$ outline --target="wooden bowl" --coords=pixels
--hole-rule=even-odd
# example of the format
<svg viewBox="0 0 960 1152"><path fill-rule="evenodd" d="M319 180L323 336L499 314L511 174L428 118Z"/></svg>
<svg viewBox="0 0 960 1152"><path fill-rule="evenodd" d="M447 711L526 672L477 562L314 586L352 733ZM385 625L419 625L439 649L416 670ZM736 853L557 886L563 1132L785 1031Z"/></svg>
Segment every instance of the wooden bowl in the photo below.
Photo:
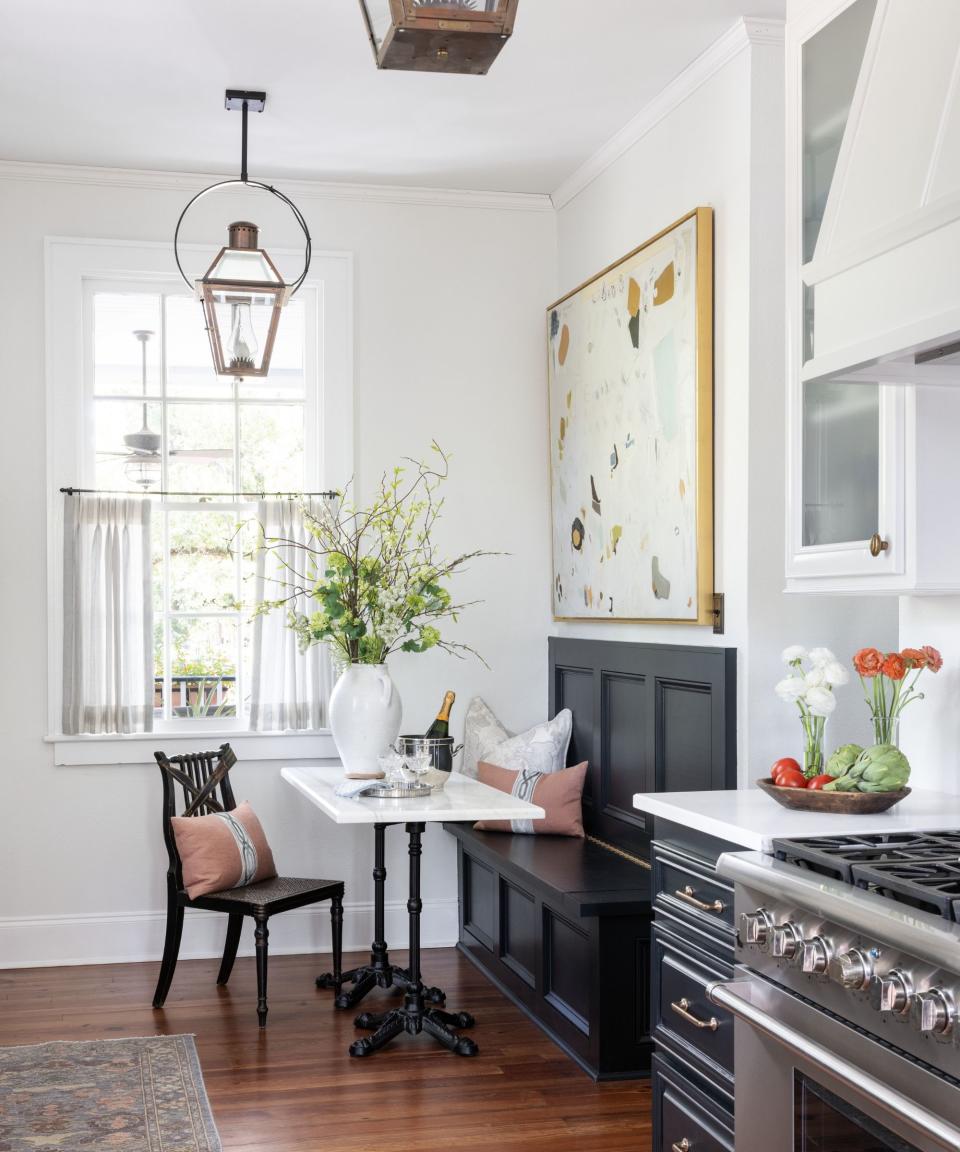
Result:
<svg viewBox="0 0 960 1152"><path fill-rule="evenodd" d="M886 811L910 794L911 788L906 788L896 791L871 793L851 792L826 792L819 790L783 788L775 785L769 777L757 780L757 786L782 806L792 810L842 814L876 814Z"/></svg>

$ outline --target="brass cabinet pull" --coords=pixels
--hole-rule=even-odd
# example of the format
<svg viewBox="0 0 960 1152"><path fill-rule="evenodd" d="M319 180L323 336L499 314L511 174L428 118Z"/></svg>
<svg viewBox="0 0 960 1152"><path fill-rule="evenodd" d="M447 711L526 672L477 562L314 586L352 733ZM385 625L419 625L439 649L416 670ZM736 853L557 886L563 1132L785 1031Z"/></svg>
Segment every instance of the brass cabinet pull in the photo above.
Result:
<svg viewBox="0 0 960 1152"><path fill-rule="evenodd" d="M714 1032L720 1027L717 1020L714 1016L707 1020L703 1020L694 1015L690 1010L691 1004L687 998L683 998L676 1002L671 1002L670 1006L673 1011L683 1019L698 1029Z"/></svg>
<svg viewBox="0 0 960 1152"><path fill-rule="evenodd" d="M888 551L890 546L888 541L882 538L879 533L874 533L869 542L869 549L872 557L877 558L884 552Z"/></svg>
<svg viewBox="0 0 960 1152"><path fill-rule="evenodd" d="M683 1138L680 1142L671 1144L671 1152L689 1152L691 1145L689 1139Z"/></svg>
<svg viewBox="0 0 960 1152"><path fill-rule="evenodd" d="M693 889L689 884L681 890L675 891L675 896L679 899L701 911L719 914L724 911L725 906L721 900L717 899L710 903L702 901L697 898Z"/></svg>

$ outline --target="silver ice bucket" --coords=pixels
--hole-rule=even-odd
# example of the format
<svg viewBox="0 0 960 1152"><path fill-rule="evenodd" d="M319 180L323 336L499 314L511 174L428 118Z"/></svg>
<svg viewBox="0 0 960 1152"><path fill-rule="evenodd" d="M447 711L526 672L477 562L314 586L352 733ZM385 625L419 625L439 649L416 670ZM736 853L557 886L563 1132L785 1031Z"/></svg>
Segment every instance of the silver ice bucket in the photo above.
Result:
<svg viewBox="0 0 960 1152"><path fill-rule="evenodd" d="M453 737L429 737L422 735L407 734L398 736L395 747L400 755L413 758L422 753L429 753L430 757L431 770L422 777L423 782L430 784L435 788L442 788L453 767L454 757L462 750L463 745L456 745Z"/></svg>

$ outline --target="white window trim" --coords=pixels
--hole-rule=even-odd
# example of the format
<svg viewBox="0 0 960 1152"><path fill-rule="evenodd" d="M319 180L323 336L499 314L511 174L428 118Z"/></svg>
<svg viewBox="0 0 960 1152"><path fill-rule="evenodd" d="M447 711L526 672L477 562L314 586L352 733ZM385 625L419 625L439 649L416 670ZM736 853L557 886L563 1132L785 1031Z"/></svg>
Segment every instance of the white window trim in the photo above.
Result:
<svg viewBox="0 0 960 1152"><path fill-rule="evenodd" d="M336 756L330 733L258 733L234 729L225 732L215 721L201 722L184 735L167 731L141 734L65 736L60 730L62 679L63 578L62 574L63 486L82 486L84 354L84 281L93 280L165 281L178 276L171 242L139 242L57 237L45 237L46 480L47 672L47 741L55 746L54 761L57 765L140 764L152 761L152 745L173 753L229 741L245 759L314 759ZM353 473L353 253L315 251L306 285L316 289L319 305L316 428L320 470L311 482L323 489L341 487ZM215 246L180 245L198 269L208 266L217 250ZM270 253L296 261L301 252L274 248Z"/></svg>

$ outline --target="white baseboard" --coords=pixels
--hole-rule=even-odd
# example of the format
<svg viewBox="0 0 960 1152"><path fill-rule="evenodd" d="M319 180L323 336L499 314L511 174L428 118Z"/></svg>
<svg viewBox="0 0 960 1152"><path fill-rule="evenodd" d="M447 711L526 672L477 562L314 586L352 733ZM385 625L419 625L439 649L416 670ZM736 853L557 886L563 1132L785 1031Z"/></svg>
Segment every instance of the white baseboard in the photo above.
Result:
<svg viewBox="0 0 960 1152"><path fill-rule="evenodd" d="M166 920L164 911L68 915L22 918L0 918L0 969L10 968L160 961ZM270 920L270 953L275 955L329 952L331 948L329 906L324 904L286 912ZM222 913L187 909L180 954L181 959L218 957L222 952L226 918ZM424 948L453 947L458 940L458 901L454 899L424 900L420 942ZM373 934L373 902L344 903L344 951L368 950ZM386 936L389 946L401 949L407 946L408 919L406 901L389 901L385 908ZM254 954L252 919L243 931L238 956Z"/></svg>

